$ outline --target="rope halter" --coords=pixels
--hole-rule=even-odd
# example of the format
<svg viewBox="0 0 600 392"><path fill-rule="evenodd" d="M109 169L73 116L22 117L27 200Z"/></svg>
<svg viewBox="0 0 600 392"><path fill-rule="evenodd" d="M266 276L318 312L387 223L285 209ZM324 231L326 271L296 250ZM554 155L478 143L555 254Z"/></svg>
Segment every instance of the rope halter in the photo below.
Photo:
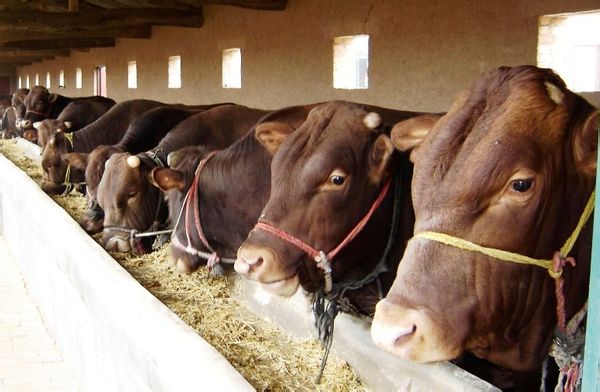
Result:
<svg viewBox="0 0 600 392"><path fill-rule="evenodd" d="M335 248L326 254L324 250L318 250L289 233L270 224L260 218L254 228L265 231L289 243L304 252L316 262L317 268L322 270L324 274L325 285L324 292L326 293L330 292L333 286L333 282L331 274L332 271L330 261L349 243L360 233L375 211L383 201L390 187L391 178L386 181L378 196L367 213Z"/></svg>
<svg viewBox="0 0 600 392"><path fill-rule="evenodd" d="M183 203L173 230L171 241L172 245L188 254L207 260L207 266L210 271L218 263L223 262L229 264L235 263L235 259L220 257L210 244L207 239L201 224L199 200L199 182L201 173L208 161L215 155L217 151L210 151L199 163L195 171L194 179L184 198ZM192 246L191 233L192 229L192 225L189 212L190 208L193 208L193 216L195 229L198 236L203 245L209 252L202 251ZM176 230L184 213L185 234L187 245L182 244L176 234Z"/></svg>
<svg viewBox="0 0 600 392"><path fill-rule="evenodd" d="M576 260L572 257L567 257L574 245L583 228L589 219L594 208L595 192L592 193L579 220L577 225L572 233L567 239L559 251L555 252L552 259L538 259L515 253L493 248L485 247L463 239L442 233L430 231L426 231L415 234L411 240L421 238L437 242L460 249L480 253L501 260L521 264L538 266L547 270L549 274L555 281L555 288L557 299L557 315L559 328L564 332L566 329L566 322L565 307L563 289L564 280L562 277L563 269L566 264L571 264L574 268Z"/></svg>
<svg viewBox="0 0 600 392"><path fill-rule="evenodd" d="M63 183L61 185L66 187L62 195L66 195L73 191L77 186L86 185L86 181L80 182L73 182L71 179L71 166L68 162ZM67 142L67 151L71 153L74 149L73 144L73 134L69 133L63 133L64 138Z"/></svg>

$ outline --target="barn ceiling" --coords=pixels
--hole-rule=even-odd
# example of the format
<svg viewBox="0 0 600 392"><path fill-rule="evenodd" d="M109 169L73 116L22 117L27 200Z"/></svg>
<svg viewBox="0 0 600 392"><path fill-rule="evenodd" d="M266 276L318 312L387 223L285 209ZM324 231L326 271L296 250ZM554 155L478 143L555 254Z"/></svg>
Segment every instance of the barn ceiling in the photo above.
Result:
<svg viewBox="0 0 600 392"><path fill-rule="evenodd" d="M114 46L117 38L151 38L151 26L160 25L165 26L202 27L204 20L202 8L204 4L223 5L262 10L285 10L288 0L92 0L1 0L0 5L0 65L20 66L61 56L68 56L71 50L88 50L89 48Z"/></svg>

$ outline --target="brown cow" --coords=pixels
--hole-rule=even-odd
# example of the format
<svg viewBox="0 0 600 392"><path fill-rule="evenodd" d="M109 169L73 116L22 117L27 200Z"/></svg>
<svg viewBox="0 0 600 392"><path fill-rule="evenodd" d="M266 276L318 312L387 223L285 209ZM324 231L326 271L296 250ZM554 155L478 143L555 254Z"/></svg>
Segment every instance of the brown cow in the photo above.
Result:
<svg viewBox="0 0 600 392"><path fill-rule="evenodd" d="M594 188L599 114L590 104L567 89L563 81L550 70L527 66L502 67L485 74L467 91L458 98L449 113L438 122L411 156L415 164L412 193L416 217L414 234L421 236L426 232L444 233L479 245L542 259L551 259L573 231ZM396 280L386 298L378 303L371 331L374 341L384 349L404 359L425 362L453 359L467 350L494 363L516 371L531 371L539 368L548 352L554 327L557 323L555 283L544 268L505 261L473 251L464 250L429 239L418 237L410 241L398 268ZM563 274L567 321L580 309L587 297L590 258L591 226L588 222L569 255L577 260L576 268L566 267ZM414 127L399 126L391 133L394 143L404 149L406 139L415 139L425 127L415 122Z"/></svg>
<svg viewBox="0 0 600 392"><path fill-rule="evenodd" d="M330 252L340 245L372 208L376 208L362 231L339 251L339 255L330 260L332 271L331 275L335 283L361 280L375 269L381 258L389 270L395 270L396 264L389 266L388 261L397 262L412 231L414 219L410 197L412 166L407 157L396 154L389 138L384 131L397 122L422 113L406 112L336 101L320 106L312 111L302 126L289 136L283 126L277 145L271 142L272 135L257 132L257 137L272 151L277 150L271 166L271 194L256 227L238 250L235 268L238 273L259 281L266 290L286 296L294 293L300 285L310 293L325 287L323 274L313 259L315 255L303 250L269 228L276 228L300 240L314 249ZM372 313L376 302L390 286L393 280L393 274L380 274L367 285L347 293L354 305L367 314ZM392 212L396 208L399 213L397 227L391 232ZM393 246L385 253L389 236L392 236ZM378 197L383 197L380 207L374 206ZM393 190L399 186L398 196Z"/></svg>
<svg viewBox="0 0 600 392"><path fill-rule="evenodd" d="M156 168L152 173L152 182L166 192L171 221L176 223L181 212L180 224L175 226L169 251L169 257L180 270L189 273L207 263L207 259L199 256L199 252L215 252L219 257L234 258L238 248L254 225L268 198L270 190L270 169L272 156L256 138L256 132L272 135L274 143L277 139L277 132L282 126L286 129L296 129L304 122L308 114L317 104L289 107L272 112L264 117L239 140L228 148L218 152L207 162L198 180L197 187L199 194L197 203L189 202L190 208L183 212L183 200L194 178L195 170L206 149L191 156L185 156L180 159L172 159L171 168ZM200 214L203 231L212 250L204 245L196 229L186 234L185 221L193 222L195 209ZM183 249L179 246L174 244L183 244Z"/></svg>
<svg viewBox="0 0 600 392"><path fill-rule="evenodd" d="M65 132L74 132L90 124L99 118L115 105L115 102L111 100L79 100L69 103L61 112L56 119L46 119L39 122L35 122L33 126L36 132L26 131L24 137L31 141L36 141L43 149L51 136L55 135L58 129L60 129Z"/></svg>
<svg viewBox="0 0 600 392"><path fill-rule="evenodd" d="M56 119L69 103L77 101L93 101L105 103L111 106L115 104L115 100L101 96L96 96L72 98L63 96L58 94L51 93L43 86L34 86L24 99L25 112L20 124L22 131L33 130L31 137L36 139L35 130L33 127L33 123L47 119Z"/></svg>
<svg viewBox="0 0 600 392"><path fill-rule="evenodd" d="M223 105L194 115L181 122L167 134L155 148L148 152L135 155L124 153L116 153L107 161L105 170L97 190L98 205L104 210L104 221L103 244L107 250L131 251L131 242L135 242L138 253L148 250L141 242L132 241L130 230L144 231L149 230L151 226L162 225L166 223L168 209L162 201L162 193L148 182L148 178L152 169L166 164L168 153L189 145L203 145L208 150L221 149L227 147L244 134L262 117L269 112L236 105Z"/></svg>

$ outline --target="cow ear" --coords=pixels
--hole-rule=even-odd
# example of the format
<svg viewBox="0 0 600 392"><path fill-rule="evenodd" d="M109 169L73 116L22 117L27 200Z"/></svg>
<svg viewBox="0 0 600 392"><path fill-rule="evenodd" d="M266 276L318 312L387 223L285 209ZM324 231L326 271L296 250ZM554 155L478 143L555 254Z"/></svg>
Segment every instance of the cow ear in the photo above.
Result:
<svg viewBox="0 0 600 392"><path fill-rule="evenodd" d="M394 147L389 137L384 134L380 134L375 141L370 155L369 170L368 176L370 181L375 184L380 183L385 175L394 150Z"/></svg>
<svg viewBox="0 0 600 392"><path fill-rule="evenodd" d="M48 102L53 103L57 100L58 96L58 94L53 93L48 95Z"/></svg>
<svg viewBox="0 0 600 392"><path fill-rule="evenodd" d="M278 122L265 122L255 127L255 136L260 143L270 152L273 156L281 144L285 139L294 129L289 124Z"/></svg>
<svg viewBox="0 0 600 392"><path fill-rule="evenodd" d="M163 191L167 191L172 189L176 189L183 192L185 189L185 182L183 172L180 171L162 167L154 167L151 172L149 178L150 183Z"/></svg>
<svg viewBox="0 0 600 392"><path fill-rule="evenodd" d="M581 127L574 132L573 149L573 153L577 170L583 173L590 178L594 177L596 173L596 164L598 137L598 133L600 129L600 110L596 110L590 114Z"/></svg>
<svg viewBox="0 0 600 392"><path fill-rule="evenodd" d="M409 151L417 147L423 140L441 117L441 115L420 115L398 123L394 126L391 132L391 138L394 145L398 150L405 152Z"/></svg>
<svg viewBox="0 0 600 392"><path fill-rule="evenodd" d="M77 169L85 171L87 167L89 154L83 153L68 153L63 156L68 164Z"/></svg>

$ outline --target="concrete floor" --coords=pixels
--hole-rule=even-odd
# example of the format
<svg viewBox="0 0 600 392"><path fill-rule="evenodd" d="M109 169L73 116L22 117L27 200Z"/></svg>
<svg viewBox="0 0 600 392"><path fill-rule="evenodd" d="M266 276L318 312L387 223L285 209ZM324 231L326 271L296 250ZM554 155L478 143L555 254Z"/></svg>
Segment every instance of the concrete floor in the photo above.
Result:
<svg viewBox="0 0 600 392"><path fill-rule="evenodd" d="M4 238L0 237L0 392L77 391L79 389L71 371L65 363L52 337L47 329L36 305L28 294L26 284L7 248Z"/></svg>

